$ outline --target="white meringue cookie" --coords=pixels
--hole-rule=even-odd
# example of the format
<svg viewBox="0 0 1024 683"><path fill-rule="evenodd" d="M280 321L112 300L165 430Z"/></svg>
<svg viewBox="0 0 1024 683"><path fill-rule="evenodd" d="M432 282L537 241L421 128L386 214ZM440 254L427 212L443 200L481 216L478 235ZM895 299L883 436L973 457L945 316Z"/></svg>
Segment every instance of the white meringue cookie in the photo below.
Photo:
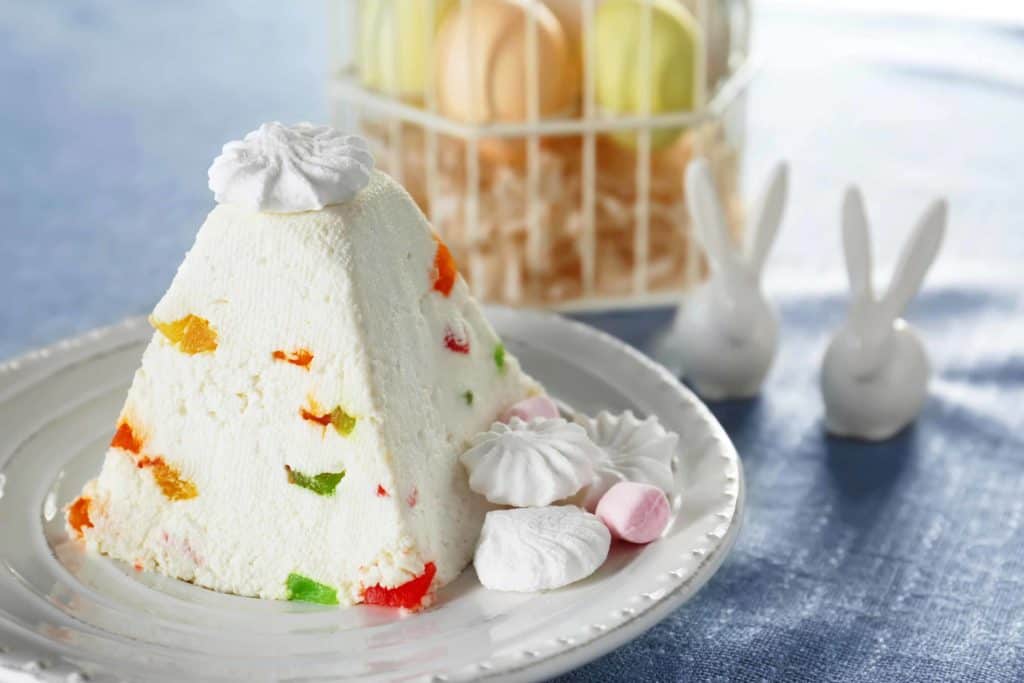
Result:
<svg viewBox="0 0 1024 683"><path fill-rule="evenodd" d="M247 134L243 140L228 142L208 170L209 186L218 202L232 204L257 211L280 213L290 213L316 210L350 200L367 185L375 163L366 142L358 136L346 135L333 128L305 123L287 126L277 122L270 122Z"/></svg>
<svg viewBox="0 0 1024 683"><path fill-rule="evenodd" d="M507 425L496 421L489 430L474 437L468 450L461 455L461 461L468 471L470 488L494 503L521 507L546 505L574 494L593 480L594 472L592 463L601 458L602 453L591 441L582 427L560 418L536 418L527 423L514 416Z"/></svg>
<svg viewBox="0 0 1024 683"><path fill-rule="evenodd" d="M550 506L548 507L491 511L486 516L474 558L474 565L479 579L486 588L495 590L528 592L554 589L583 579L598 569L608 556L611 539L610 532L597 517L574 506Z"/></svg>
<svg viewBox="0 0 1024 683"><path fill-rule="evenodd" d="M601 497L615 484L624 481L649 484L660 488L670 496L674 488L672 461L679 439L678 435L667 431L653 415L641 421L630 410L617 416L603 410L596 418L579 415L574 420L583 427L590 438L601 450L601 455L593 462L594 479L581 493L580 503L588 510L593 511Z"/></svg>

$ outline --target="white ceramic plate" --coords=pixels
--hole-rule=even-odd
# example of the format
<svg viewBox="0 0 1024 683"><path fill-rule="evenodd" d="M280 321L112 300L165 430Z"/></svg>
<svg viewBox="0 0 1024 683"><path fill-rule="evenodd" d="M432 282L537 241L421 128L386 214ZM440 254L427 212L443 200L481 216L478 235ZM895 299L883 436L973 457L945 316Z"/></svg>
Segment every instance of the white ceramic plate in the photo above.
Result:
<svg viewBox="0 0 1024 683"><path fill-rule="evenodd" d="M740 462L727 436L708 410L660 366L610 336L553 315L490 308L489 315L509 348L552 394L586 414L606 409L657 415L668 428L683 435L676 463L675 518L662 540L645 547L616 546L600 571L583 582L544 594L512 594L483 590L471 569L440 592L436 606L412 616L381 608L339 609L222 595L85 553L64 533L62 508L99 466L124 396L151 329L138 319L36 352L0 366L0 667L28 672L43 680L270 680L313 681L346 679L419 681L538 680L575 668L633 639L689 599L717 570L733 543L740 523L744 489Z"/></svg>

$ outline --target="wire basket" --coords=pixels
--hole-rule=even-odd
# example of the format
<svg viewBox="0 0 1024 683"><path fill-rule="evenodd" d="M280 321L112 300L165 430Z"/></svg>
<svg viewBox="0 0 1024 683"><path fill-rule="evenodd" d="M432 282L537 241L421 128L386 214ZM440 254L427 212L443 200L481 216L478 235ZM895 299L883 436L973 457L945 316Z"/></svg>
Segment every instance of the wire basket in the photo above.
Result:
<svg viewBox="0 0 1024 683"><path fill-rule="evenodd" d="M695 155L709 159L734 232L743 224L738 174L744 139L746 90L753 69L748 59L749 0L335 0L329 4L332 59L329 93L335 126L363 133L373 147L379 165L405 186L446 241L476 296L486 301L521 306L572 309L644 306L668 301L705 276L704 257L692 238L682 179L685 166ZM663 111L653 79L608 80L607 47L601 44L601 23L619 22L632 46L621 57L633 74L647 74L671 44L675 23L661 23L670 3L679 6L694 29L690 55L694 95L687 109ZM612 111L600 96L620 84L634 95L632 111ZM602 16L604 2L628 6L627 22ZM563 69L557 79L549 76L556 63Z"/></svg>

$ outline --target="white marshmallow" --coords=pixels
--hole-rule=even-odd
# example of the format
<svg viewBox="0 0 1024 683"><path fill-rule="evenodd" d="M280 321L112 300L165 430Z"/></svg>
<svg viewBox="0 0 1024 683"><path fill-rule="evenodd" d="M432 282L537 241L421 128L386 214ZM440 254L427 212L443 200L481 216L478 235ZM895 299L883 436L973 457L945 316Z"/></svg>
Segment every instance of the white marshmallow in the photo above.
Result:
<svg viewBox="0 0 1024 683"><path fill-rule="evenodd" d="M494 511L487 513L474 559L474 565L481 584L490 589L507 591L530 592L555 589L583 579L595 572L607 558L611 541L610 532L597 517L574 506L550 506L546 507Z"/></svg>

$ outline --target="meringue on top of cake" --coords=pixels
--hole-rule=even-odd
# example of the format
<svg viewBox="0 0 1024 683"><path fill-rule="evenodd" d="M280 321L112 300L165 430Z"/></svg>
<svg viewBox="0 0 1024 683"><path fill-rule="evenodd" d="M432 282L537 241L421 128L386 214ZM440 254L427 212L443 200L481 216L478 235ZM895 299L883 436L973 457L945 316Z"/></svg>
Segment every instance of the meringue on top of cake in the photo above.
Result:
<svg viewBox="0 0 1024 683"><path fill-rule="evenodd" d="M133 380L100 473L67 508L68 529L91 549L145 569L236 595L348 605L362 602L415 609L429 603L434 590L456 577L471 559L489 503L471 491L458 457L472 438L518 400L544 392L505 348L471 296L449 252L408 194L393 179L378 171L364 141L325 126L268 123L239 141L228 143L209 171L210 185L218 201L150 320L156 329Z"/></svg>

